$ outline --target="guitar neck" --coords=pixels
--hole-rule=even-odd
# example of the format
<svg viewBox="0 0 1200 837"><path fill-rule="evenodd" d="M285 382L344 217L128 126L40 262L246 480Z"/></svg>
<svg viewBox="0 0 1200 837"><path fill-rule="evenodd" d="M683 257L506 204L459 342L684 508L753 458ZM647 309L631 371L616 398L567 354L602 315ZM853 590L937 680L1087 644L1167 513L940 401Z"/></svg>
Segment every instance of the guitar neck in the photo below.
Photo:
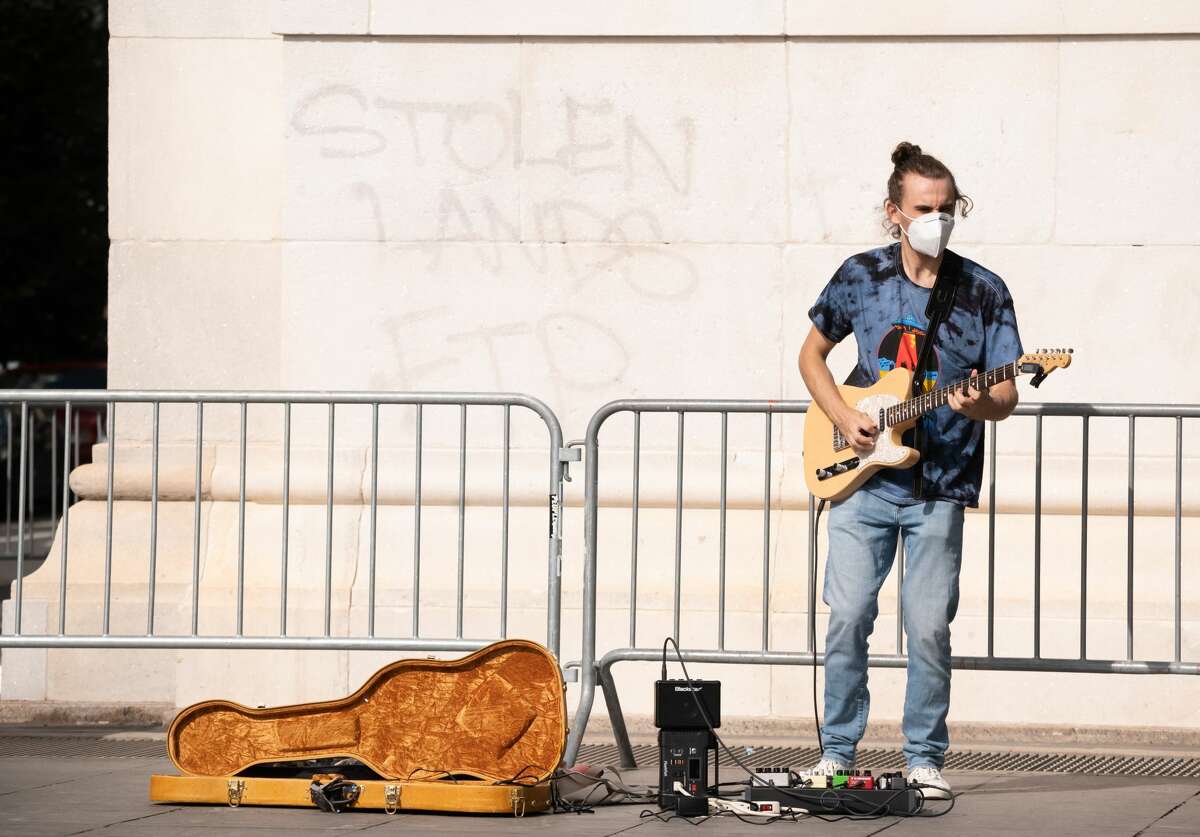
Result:
<svg viewBox="0 0 1200 837"><path fill-rule="evenodd" d="M975 388L981 384L988 387L1018 377L1020 373L1019 361L1014 361L980 374L931 391L899 403L886 411L887 426L893 426L919 417L935 409L948 403L949 394L956 390L963 391L965 387Z"/></svg>

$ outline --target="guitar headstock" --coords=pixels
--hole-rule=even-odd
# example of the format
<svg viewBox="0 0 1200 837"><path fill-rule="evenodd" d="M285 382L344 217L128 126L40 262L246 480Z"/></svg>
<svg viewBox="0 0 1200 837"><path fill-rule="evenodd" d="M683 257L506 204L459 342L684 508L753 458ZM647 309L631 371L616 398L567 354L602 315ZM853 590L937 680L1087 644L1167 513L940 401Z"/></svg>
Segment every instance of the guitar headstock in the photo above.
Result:
<svg viewBox="0 0 1200 837"><path fill-rule="evenodd" d="M1035 353L1024 354L1017 360L1017 365L1021 372L1034 375L1030 385L1037 387L1055 369L1068 367L1072 361L1073 349L1068 348L1064 349L1040 349Z"/></svg>

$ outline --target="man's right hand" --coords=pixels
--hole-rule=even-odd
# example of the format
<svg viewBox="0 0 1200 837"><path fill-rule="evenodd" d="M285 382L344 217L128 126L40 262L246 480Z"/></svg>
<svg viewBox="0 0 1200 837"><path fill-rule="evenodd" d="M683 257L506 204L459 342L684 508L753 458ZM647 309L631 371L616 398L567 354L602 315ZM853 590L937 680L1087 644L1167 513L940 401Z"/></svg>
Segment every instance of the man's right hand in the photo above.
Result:
<svg viewBox="0 0 1200 837"><path fill-rule="evenodd" d="M836 419L836 425L856 453L863 454L873 449L878 430L875 424L868 415L860 411L849 408Z"/></svg>

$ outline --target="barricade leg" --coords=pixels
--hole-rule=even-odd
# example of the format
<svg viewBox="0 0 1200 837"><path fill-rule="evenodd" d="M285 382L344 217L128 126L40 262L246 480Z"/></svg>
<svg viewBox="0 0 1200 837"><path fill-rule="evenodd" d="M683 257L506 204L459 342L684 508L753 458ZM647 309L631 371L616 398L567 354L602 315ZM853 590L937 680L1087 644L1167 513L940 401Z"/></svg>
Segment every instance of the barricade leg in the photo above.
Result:
<svg viewBox="0 0 1200 837"><path fill-rule="evenodd" d="M594 701L596 675L594 666L581 666L580 677L581 690L579 703L569 732L567 744L562 763L567 767L575 765Z"/></svg>
<svg viewBox="0 0 1200 837"><path fill-rule="evenodd" d="M620 766L624 768L633 768L637 766L624 718L610 664L606 665L601 664L597 669L597 674L605 699L616 745L618 749L620 760Z"/></svg>

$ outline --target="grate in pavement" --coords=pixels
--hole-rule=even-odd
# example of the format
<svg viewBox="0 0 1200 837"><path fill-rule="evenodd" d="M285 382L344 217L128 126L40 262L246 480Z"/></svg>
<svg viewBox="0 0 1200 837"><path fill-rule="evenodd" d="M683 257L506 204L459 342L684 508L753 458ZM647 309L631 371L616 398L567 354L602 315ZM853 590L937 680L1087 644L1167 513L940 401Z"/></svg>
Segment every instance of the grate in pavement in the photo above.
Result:
<svg viewBox="0 0 1200 837"><path fill-rule="evenodd" d="M1113 755L1080 753L1051 753L952 751L947 756L945 769L953 771L988 771L1191 777L1200 777L1200 758ZM782 765L799 767L815 764L821 753L815 748L754 747L735 747L734 752L749 767L777 766ZM904 769L905 762L900 750L865 749L858 752L857 766L866 769ZM620 763L616 745L582 745L577 761L603 765ZM635 759L640 767L653 766L657 758L657 745L640 745L633 748ZM729 758L722 752L722 764Z"/></svg>
<svg viewBox="0 0 1200 837"><path fill-rule="evenodd" d="M166 756L166 743L161 740L107 740L102 738L70 735L0 735L0 758L154 758Z"/></svg>

